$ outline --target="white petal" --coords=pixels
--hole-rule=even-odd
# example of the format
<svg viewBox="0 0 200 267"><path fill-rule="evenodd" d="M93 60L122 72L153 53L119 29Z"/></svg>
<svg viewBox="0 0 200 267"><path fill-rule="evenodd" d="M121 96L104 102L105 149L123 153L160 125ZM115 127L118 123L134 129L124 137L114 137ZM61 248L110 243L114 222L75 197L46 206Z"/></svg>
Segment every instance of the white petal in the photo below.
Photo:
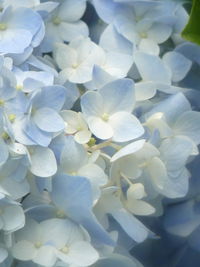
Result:
<svg viewBox="0 0 200 267"><path fill-rule="evenodd" d="M68 225L65 222L65 220L59 219L50 219L43 221L40 223L41 231L41 235L40 239L41 243L45 245L47 243L53 244L56 248L60 248L64 246L66 244L68 237L65 233Z"/></svg>
<svg viewBox="0 0 200 267"><path fill-rule="evenodd" d="M75 141L79 143L80 144L86 144L88 141L89 143L89 141L91 137L91 132L88 130L82 130L84 131L80 131L76 133L74 137Z"/></svg>
<svg viewBox="0 0 200 267"><path fill-rule="evenodd" d="M94 263L98 260L99 256L97 251L87 242L81 241L73 243L69 248L69 252L67 254L61 253L57 253L57 255L60 259L69 264L73 264L79 266L88 266Z"/></svg>
<svg viewBox="0 0 200 267"><path fill-rule="evenodd" d="M118 159L123 157L134 153L142 148L145 142L145 139L141 139L143 140L139 140L131 143L126 146L125 146L117 152L115 153L111 159L111 162L113 162L117 160Z"/></svg>
<svg viewBox="0 0 200 267"><path fill-rule="evenodd" d="M32 260L36 255L36 250L35 246L31 243L27 241L23 240L18 242L13 246L12 251L12 255L16 258L23 261Z"/></svg>
<svg viewBox="0 0 200 267"><path fill-rule="evenodd" d="M72 65L77 63L77 54L75 50L69 46L64 44L60 44L55 47L54 55L54 59L55 57L56 62L61 69L64 69L68 67L71 67Z"/></svg>
<svg viewBox="0 0 200 267"><path fill-rule="evenodd" d="M33 262L34 262L43 266L49 267L47 266L53 266L55 263L57 258L55 254L55 248L51 246L42 246L42 247L38 249L37 253L33 260Z"/></svg>
<svg viewBox="0 0 200 267"><path fill-rule="evenodd" d="M126 203L128 210L129 208L129 211L136 215L143 216L149 215L154 213L155 212L155 208L153 207L148 203L142 200L137 200L133 201L128 201L127 205Z"/></svg>
<svg viewBox="0 0 200 267"><path fill-rule="evenodd" d="M97 185L97 186L101 186L105 184L107 181L107 176L104 172L98 165L94 164L91 163L84 166L80 169L79 168L78 174L81 176L88 178L92 184L93 183Z"/></svg>
<svg viewBox="0 0 200 267"><path fill-rule="evenodd" d="M155 187L159 187L157 188L162 189L164 186L165 181L167 178L167 171L165 165L158 157L154 157L149 164L148 167L147 167L151 177L153 183Z"/></svg>
<svg viewBox="0 0 200 267"><path fill-rule="evenodd" d="M23 210L20 206L14 205L13 206L9 206L5 208L3 214L2 213L3 219L5 224L3 229L6 231L14 231L18 229L23 227L25 223L25 218Z"/></svg>
<svg viewBox="0 0 200 267"><path fill-rule="evenodd" d="M124 142L129 141L136 138L140 137L144 132L144 130L138 119L133 115L127 112L118 112L110 116L109 123L113 130L113 140L117 142Z"/></svg>
<svg viewBox="0 0 200 267"><path fill-rule="evenodd" d="M82 17L86 8L86 1L84 0L79 0L73 1L75 0L65 0L67 1L63 1L63 2L59 7L59 9L58 16L64 20L71 22L77 21L78 20Z"/></svg>
<svg viewBox="0 0 200 267"><path fill-rule="evenodd" d="M71 134L75 133L78 129L79 128L78 113L74 111L70 110L62 110L60 114L63 119L66 123L67 124L65 128L65 132L69 134Z"/></svg>
<svg viewBox="0 0 200 267"><path fill-rule="evenodd" d="M133 56L119 53L110 52L106 54L106 61L102 67L103 69L111 75L117 78L123 78L128 75L127 74L131 67L133 63Z"/></svg>
<svg viewBox="0 0 200 267"><path fill-rule="evenodd" d="M119 53L132 55L133 49L133 45L126 39L120 34L117 31L112 24L109 24L103 32L100 37L99 45L105 50L107 51L111 51Z"/></svg>
<svg viewBox="0 0 200 267"><path fill-rule="evenodd" d="M143 39L142 39L139 44L139 51L147 53L147 54L154 55L158 56L160 51L159 46L154 40L147 38Z"/></svg>
<svg viewBox="0 0 200 267"><path fill-rule="evenodd" d="M135 91L136 97L136 101L142 101L152 98L156 93L157 86L156 85L154 82L139 82L135 84Z"/></svg>
<svg viewBox="0 0 200 267"><path fill-rule="evenodd" d="M134 183L136 184L133 184L128 188L127 193L127 197L128 201L133 201L142 199L142 198L146 196L143 184L139 183Z"/></svg>
<svg viewBox="0 0 200 267"><path fill-rule="evenodd" d="M60 35L64 41L69 42L76 38L81 36L86 37L87 37L89 33L87 25L82 21L78 21L73 23L65 22L61 22L61 23L58 28Z"/></svg>
<svg viewBox="0 0 200 267"><path fill-rule="evenodd" d="M71 136L66 138L65 145L63 148L61 155L60 164L63 172L66 173L70 174L72 172L77 172L83 165L87 163L87 153L85 148L80 144L74 141L73 136L72 138Z"/></svg>
<svg viewBox="0 0 200 267"><path fill-rule="evenodd" d="M91 132L97 137L103 140L110 139L113 135L113 130L109 123L104 121L100 118L98 117L94 117L88 117L87 119L88 125L90 129Z"/></svg>
<svg viewBox="0 0 200 267"><path fill-rule="evenodd" d="M55 174L57 170L57 165L55 156L51 149L48 148L36 147L31 155L31 165L30 170L34 175L42 177L47 177L51 176Z"/></svg>
<svg viewBox="0 0 200 267"><path fill-rule="evenodd" d="M170 37L172 30L170 26L160 23L154 23L150 29L148 31L148 37L150 38L159 44L164 42L165 41Z"/></svg>

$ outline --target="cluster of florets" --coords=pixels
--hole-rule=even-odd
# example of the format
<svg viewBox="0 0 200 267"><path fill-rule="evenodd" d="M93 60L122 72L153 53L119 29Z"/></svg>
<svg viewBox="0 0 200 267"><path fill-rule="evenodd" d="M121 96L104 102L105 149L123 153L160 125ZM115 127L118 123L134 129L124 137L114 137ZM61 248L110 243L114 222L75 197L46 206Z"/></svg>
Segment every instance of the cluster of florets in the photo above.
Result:
<svg viewBox="0 0 200 267"><path fill-rule="evenodd" d="M189 100L193 87L191 80L194 68L198 69L200 62L197 58L200 54L197 46L185 42L180 34L189 17L179 1L91 0L0 0L0 23L0 227L1 231L0 248L0 266L30 266L103 267L114 266L137 267L142 266L139 261L129 255L130 248L148 238L156 238L156 234L143 223L140 216L158 216L162 214L162 198L177 198L187 195L190 176L186 164L199 153L197 147L200 143L200 112L192 110Z"/></svg>

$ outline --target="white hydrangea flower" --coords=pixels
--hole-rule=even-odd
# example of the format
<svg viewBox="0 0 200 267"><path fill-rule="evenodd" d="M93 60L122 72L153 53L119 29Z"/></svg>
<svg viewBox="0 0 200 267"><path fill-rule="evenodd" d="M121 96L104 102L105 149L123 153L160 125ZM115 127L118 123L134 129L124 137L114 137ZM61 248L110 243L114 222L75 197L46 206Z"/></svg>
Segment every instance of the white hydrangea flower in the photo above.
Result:
<svg viewBox="0 0 200 267"><path fill-rule="evenodd" d="M98 65L103 63L105 55L103 49L97 45L88 38L79 38L70 42L69 45L61 44L57 44L54 53L54 57L56 62L61 70L58 78L59 82L63 84L67 80L73 83L84 83L90 81L92 78L92 73L94 65L96 64Z"/></svg>
<svg viewBox="0 0 200 267"><path fill-rule="evenodd" d="M134 85L132 81L128 79L120 79L112 82L106 85L97 92L92 92L90 91L84 94L81 99L81 106L83 114L88 124L89 128L94 135L99 138L104 140L112 138L113 141L119 142L123 142L131 140L140 137L144 132L143 128L138 119L131 113L133 109L134 105Z"/></svg>
<svg viewBox="0 0 200 267"><path fill-rule="evenodd" d="M75 141L81 144L85 144L88 143L91 137L91 133L88 128L87 124L85 121L81 112L78 112L78 113L71 110L65 110L61 112L61 115L64 120L66 123L65 132L68 134L73 134L74 136Z"/></svg>
<svg viewBox="0 0 200 267"><path fill-rule="evenodd" d="M126 208L134 214L137 215L147 215L151 214L155 212L155 210L150 204L143 200L142 200L146 195L143 184L141 183L137 183L130 185L127 191L127 200L125 203Z"/></svg>
<svg viewBox="0 0 200 267"><path fill-rule="evenodd" d="M55 219L51 219L43 221L39 223L31 219L28 219L26 225L23 229L18 231L15 235L15 242L12 247L12 255L17 259L24 261L32 261L37 264L44 266L53 266L56 262L58 258L67 264L79 266L88 266L92 264L98 260L98 253L90 244L88 237L82 229L77 225L69 220Z"/></svg>
<svg viewBox="0 0 200 267"><path fill-rule="evenodd" d="M45 37L41 46L43 52L48 52L53 50L55 43L65 41L69 42L76 38L80 36L87 37L89 33L86 23L79 19L83 16L86 8L86 0L65 0L60 2L58 7L51 13L45 23L46 29Z"/></svg>

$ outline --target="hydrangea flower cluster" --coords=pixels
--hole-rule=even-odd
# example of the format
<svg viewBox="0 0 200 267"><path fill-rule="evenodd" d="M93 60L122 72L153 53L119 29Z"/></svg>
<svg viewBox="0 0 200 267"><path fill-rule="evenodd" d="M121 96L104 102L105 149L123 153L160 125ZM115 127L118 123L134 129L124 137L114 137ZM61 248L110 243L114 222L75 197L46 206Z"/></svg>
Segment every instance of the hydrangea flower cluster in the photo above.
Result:
<svg viewBox="0 0 200 267"><path fill-rule="evenodd" d="M130 253L131 248L141 246L145 240L157 240L159 233L146 218L153 220L164 214L163 220L166 231L182 236L189 236L189 245L199 248L200 216L199 210L195 210L196 201L192 196L188 200L172 207L168 205L187 195L191 178L191 174L187 164L197 156L200 142L200 114L194 90L199 82L198 74L200 69L200 48L182 39L180 34L187 22L188 15L181 2L173 0L161 1L134 0L0 0L0 207L0 267L34 267L38 266L55 267L140 267L144 265ZM166 203L169 207L165 210Z"/></svg>

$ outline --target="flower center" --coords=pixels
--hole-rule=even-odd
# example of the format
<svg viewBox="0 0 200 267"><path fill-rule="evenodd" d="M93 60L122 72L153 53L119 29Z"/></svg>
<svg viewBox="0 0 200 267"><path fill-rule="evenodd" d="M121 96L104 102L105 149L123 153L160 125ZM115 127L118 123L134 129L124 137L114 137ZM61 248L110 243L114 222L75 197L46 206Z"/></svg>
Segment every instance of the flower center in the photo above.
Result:
<svg viewBox="0 0 200 267"><path fill-rule="evenodd" d="M147 38L148 36L146 32L141 32L140 35L141 38Z"/></svg>
<svg viewBox="0 0 200 267"><path fill-rule="evenodd" d="M54 17L53 20L52 20L54 25L59 25L61 23L61 19L58 17Z"/></svg>
<svg viewBox="0 0 200 267"><path fill-rule="evenodd" d="M103 113L102 117L101 117L104 121L108 121L109 119L109 114L107 113Z"/></svg>
<svg viewBox="0 0 200 267"><path fill-rule="evenodd" d="M8 116L9 120L11 123L15 121L16 117L16 115L14 114L9 114Z"/></svg>
<svg viewBox="0 0 200 267"><path fill-rule="evenodd" d="M16 89L20 91L21 90L23 89L23 85L20 84L16 86Z"/></svg>
<svg viewBox="0 0 200 267"><path fill-rule="evenodd" d="M0 99L0 106L3 106L5 103L6 102L2 99Z"/></svg>
<svg viewBox="0 0 200 267"><path fill-rule="evenodd" d="M7 29L7 25L4 23L0 23L0 30L3 31Z"/></svg>
<svg viewBox="0 0 200 267"><path fill-rule="evenodd" d="M73 63L75 64L72 64L72 68L74 69L78 68L79 65L77 63Z"/></svg>
<svg viewBox="0 0 200 267"><path fill-rule="evenodd" d="M64 211L60 210L59 209L56 213L56 216L59 218L65 218L66 216Z"/></svg>
<svg viewBox="0 0 200 267"><path fill-rule="evenodd" d="M73 171L69 173L70 175L75 176L77 175L77 172Z"/></svg>
<svg viewBox="0 0 200 267"><path fill-rule="evenodd" d="M67 254L69 252L69 248L66 246L62 248L61 251L62 252L65 254Z"/></svg>
<svg viewBox="0 0 200 267"><path fill-rule="evenodd" d="M8 133L4 132L1 134L2 139L6 141L7 139L8 141L10 137L9 137Z"/></svg>
<svg viewBox="0 0 200 267"><path fill-rule="evenodd" d="M35 248L39 248L43 245L42 244L41 242L37 242L34 244Z"/></svg>

